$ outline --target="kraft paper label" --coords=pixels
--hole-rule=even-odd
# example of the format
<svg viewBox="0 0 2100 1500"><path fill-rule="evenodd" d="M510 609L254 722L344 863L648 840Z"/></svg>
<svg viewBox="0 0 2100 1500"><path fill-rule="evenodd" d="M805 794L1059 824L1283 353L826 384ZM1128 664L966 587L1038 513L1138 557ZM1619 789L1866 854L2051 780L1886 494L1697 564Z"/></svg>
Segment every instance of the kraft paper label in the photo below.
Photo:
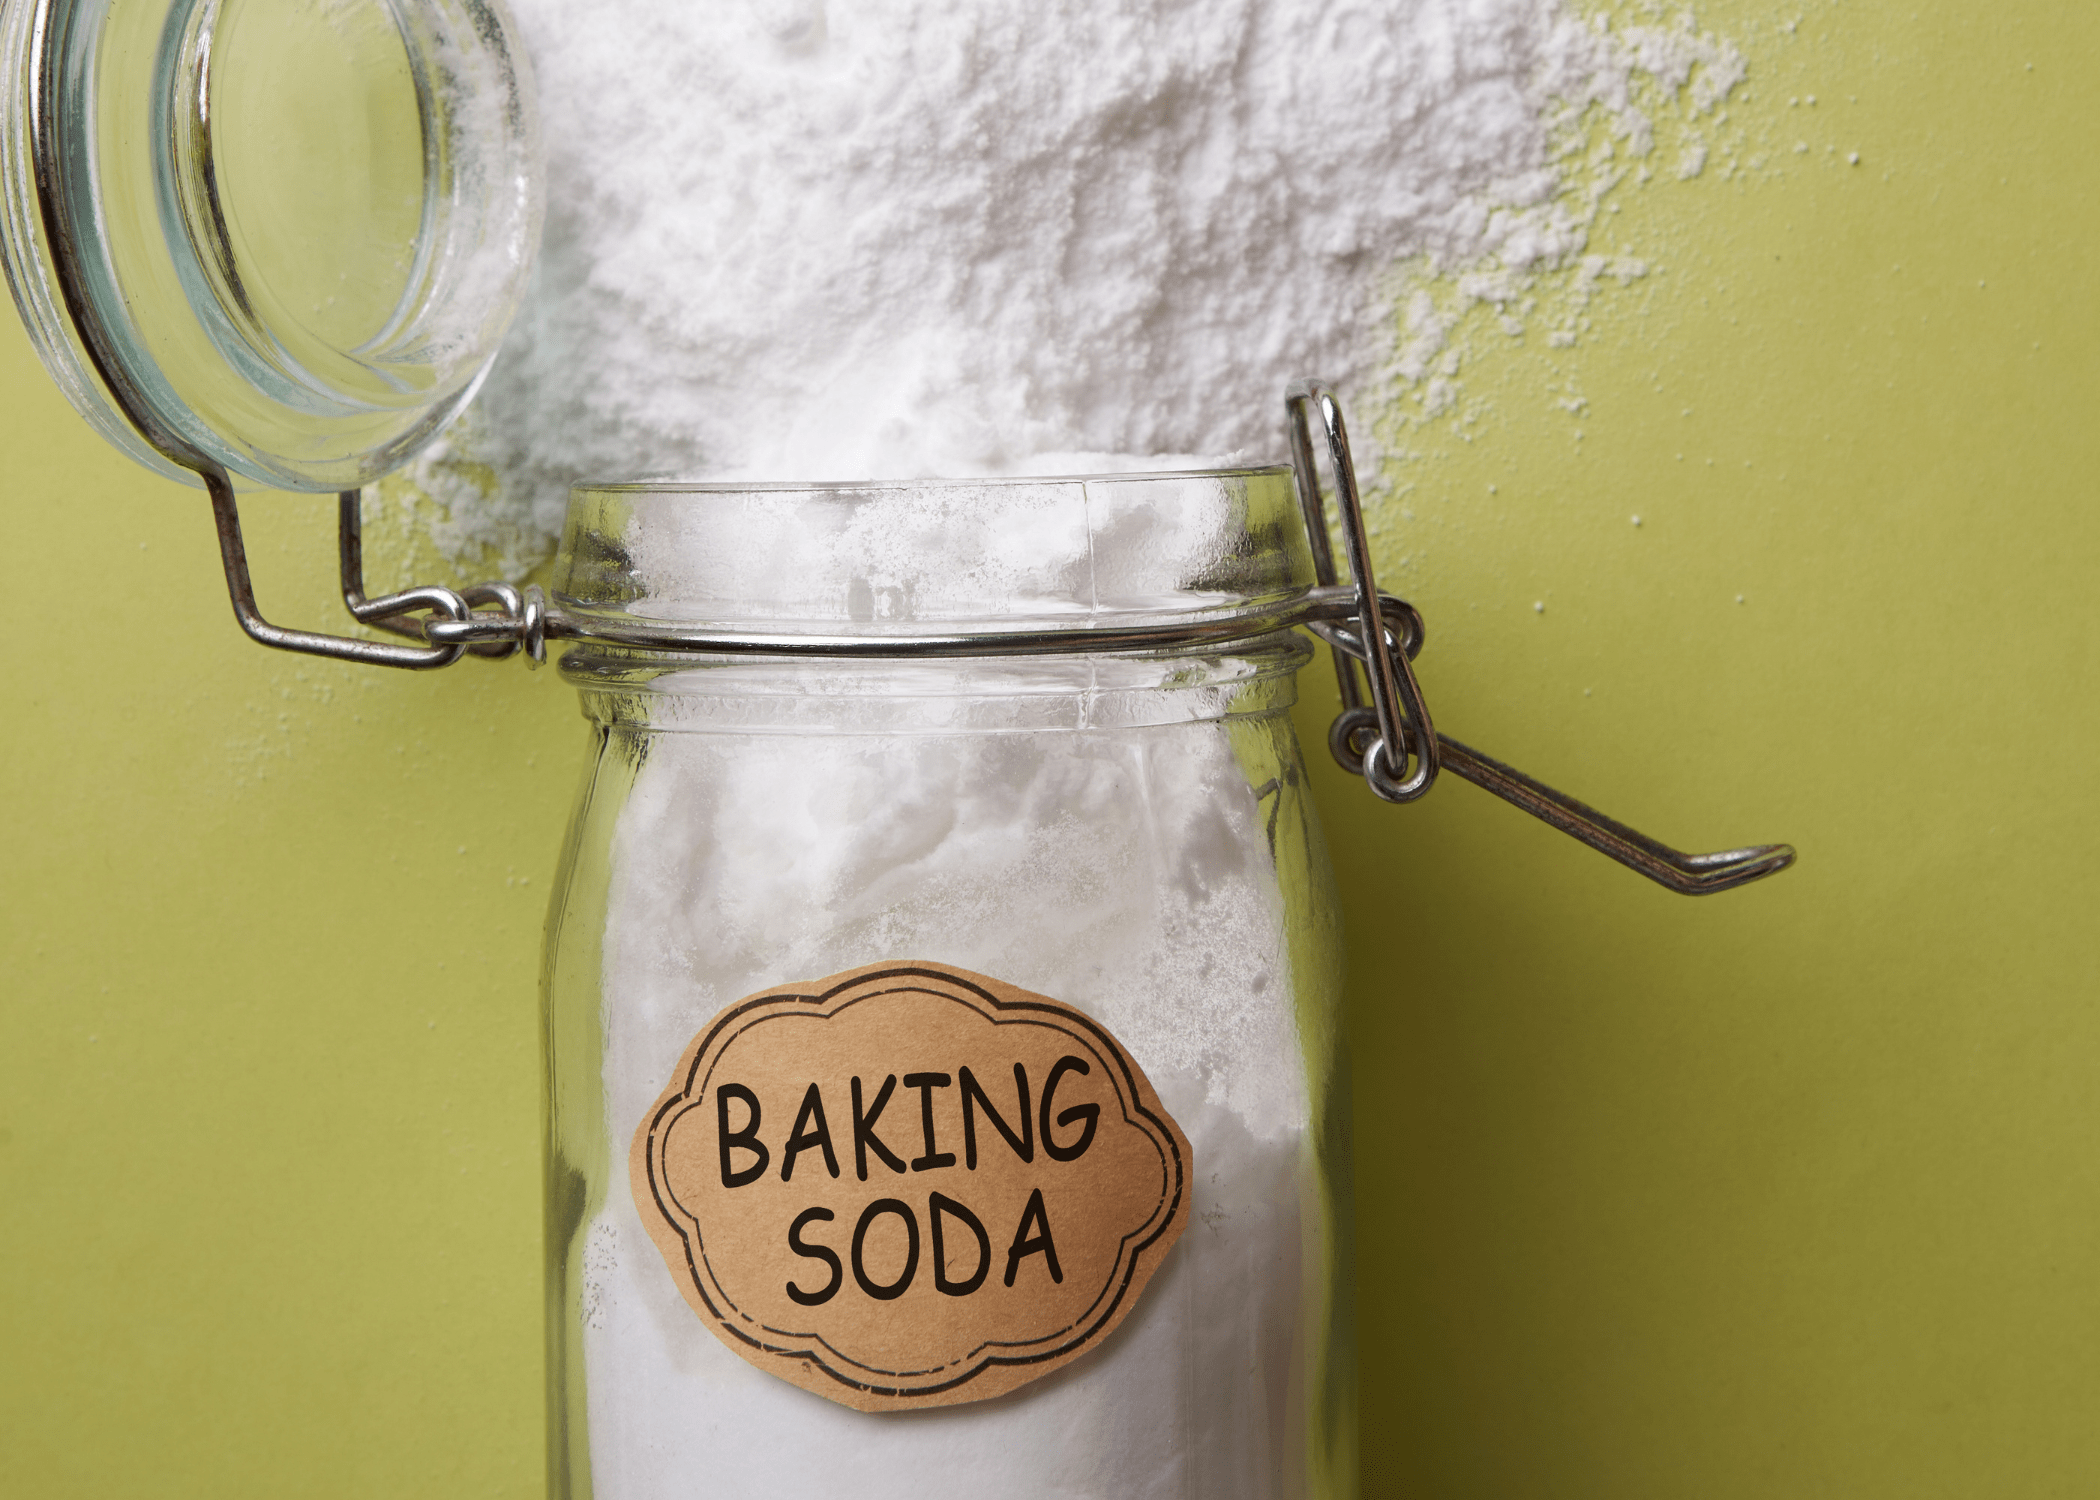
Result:
<svg viewBox="0 0 2100 1500"><path fill-rule="evenodd" d="M1129 1313L1186 1225L1192 1150L1142 1072L1106 1028L1070 1006L975 973L932 963L895 963L758 994L724 1009L685 1050L666 1090L640 1123L629 1158L635 1205L685 1299L721 1342L758 1368L846 1406L873 1411L948 1405L999 1396L1075 1360L1106 1338Z"/></svg>

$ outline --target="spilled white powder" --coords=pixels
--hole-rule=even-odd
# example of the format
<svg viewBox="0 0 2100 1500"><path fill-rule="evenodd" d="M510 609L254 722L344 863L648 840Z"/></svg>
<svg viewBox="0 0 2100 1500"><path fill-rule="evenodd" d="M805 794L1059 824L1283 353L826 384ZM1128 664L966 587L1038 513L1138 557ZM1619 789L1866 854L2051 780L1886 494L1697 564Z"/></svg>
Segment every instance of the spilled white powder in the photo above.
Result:
<svg viewBox="0 0 2100 1500"><path fill-rule="evenodd" d="M617 1157L686 1043L723 1004L788 979L812 979L882 958L936 957L1074 1002L1110 1026L1144 1068L1193 1145L1191 1224L1122 1328L1075 1364L995 1401L913 1413L865 1414L829 1403L755 1369L710 1336L681 1298L641 1225L615 1159L604 1208L584 1231L582 1304L593 1492L601 1500L849 1494L869 1500L1156 1500L1281 1500L1306 1494L1306 1362L1320 1340L1304 1277L1328 1252L1309 1196L1308 1099L1265 804L1219 722L1166 723L1135 729L957 734L982 707L922 700L914 733L854 734L853 673L797 685L830 705L831 733L659 733L623 807L614 839L604 967L606 1111ZM1037 663L1037 712L1070 715L1088 668ZM697 724L763 720L766 704L728 696L701 710Z"/></svg>
<svg viewBox="0 0 2100 1500"><path fill-rule="evenodd" d="M474 409L410 477L446 509L436 539L457 557L488 548L514 573L546 557L572 480L672 472L776 479L1126 469L1165 454L1275 456L1282 382L1315 371L1374 390L1415 384L1431 416L1455 400L1454 319L1481 301L1521 331L1530 276L1558 267L1585 280L1640 275L1640 263L1585 254L1601 195L1655 144L1641 91L1702 115L1742 77L1742 57L1679 11L1635 3L1646 24L1607 24L1556 0L1081 0L1077 3L775 0L514 0L542 93L550 202L541 266L526 309ZM1587 110L1613 161L1574 161L1567 133ZM1694 136L1664 175L1698 173L1705 150Z"/></svg>

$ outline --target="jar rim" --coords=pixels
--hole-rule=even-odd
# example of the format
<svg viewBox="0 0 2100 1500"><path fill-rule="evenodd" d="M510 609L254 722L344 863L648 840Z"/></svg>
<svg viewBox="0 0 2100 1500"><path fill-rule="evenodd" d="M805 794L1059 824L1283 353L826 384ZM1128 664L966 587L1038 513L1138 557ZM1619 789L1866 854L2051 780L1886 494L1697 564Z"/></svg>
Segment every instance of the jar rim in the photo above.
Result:
<svg viewBox="0 0 2100 1500"><path fill-rule="evenodd" d="M572 496L589 493L627 494L631 493L717 495L796 493L822 494L1117 483L1289 475L1294 472L1288 463L1254 465L1221 465L1184 468L966 477L883 478L834 480L741 480L651 476L621 480L584 480L571 485Z"/></svg>
<svg viewBox="0 0 2100 1500"><path fill-rule="evenodd" d="M1287 711L1296 700L1296 675L1314 653L1310 642L1294 631L1173 651L974 658L860 659L809 657L780 660L643 651L591 642L563 655L559 673L579 691L584 717L607 727L668 732L759 734L940 735L1129 729L1246 719Z"/></svg>
<svg viewBox="0 0 2100 1500"><path fill-rule="evenodd" d="M817 638L943 639L1095 633L1099 650L1117 630L1151 631L1170 622L1259 633L1316 586L1316 573L1292 467L1270 465L1088 475L822 483L643 480L574 487L551 588L557 607L585 635L640 644L746 636Z"/></svg>

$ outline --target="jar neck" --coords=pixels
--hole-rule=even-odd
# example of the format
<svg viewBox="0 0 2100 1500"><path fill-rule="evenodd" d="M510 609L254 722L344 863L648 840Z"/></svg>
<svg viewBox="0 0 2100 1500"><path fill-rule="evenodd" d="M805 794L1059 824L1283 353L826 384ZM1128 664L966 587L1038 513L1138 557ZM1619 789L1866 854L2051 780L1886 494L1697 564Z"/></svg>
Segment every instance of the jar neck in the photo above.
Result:
<svg viewBox="0 0 2100 1500"><path fill-rule="evenodd" d="M562 658L561 673L579 689L584 715L609 727L675 732L826 734L967 734L1119 729L1230 720L1284 712L1295 702L1295 673L1311 655L1311 645L1295 634L1280 633L1205 651L909 660L676 656L593 646L572 649Z"/></svg>

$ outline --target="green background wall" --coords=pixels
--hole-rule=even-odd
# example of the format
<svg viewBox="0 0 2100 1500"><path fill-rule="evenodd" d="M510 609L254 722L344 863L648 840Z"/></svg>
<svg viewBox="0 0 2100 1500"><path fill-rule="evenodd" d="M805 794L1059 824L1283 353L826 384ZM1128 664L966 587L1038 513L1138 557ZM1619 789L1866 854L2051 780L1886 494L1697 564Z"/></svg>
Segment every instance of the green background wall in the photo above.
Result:
<svg viewBox="0 0 2100 1500"><path fill-rule="evenodd" d="M1700 11L1753 65L1736 117L1780 145L1765 171L1630 191L1605 226L1659 269L1598 303L1580 348L1506 348L1467 372L1483 420L1422 433L1402 514L1383 515L1388 574L1432 622L1421 674L1442 726L1687 848L1790 838L1803 863L1774 883L1696 903L1659 892L1456 781L1412 809L1382 807L1330 769L1318 787L1346 887L1358 1063L1366 1495L1460 1500L2035 1496L2100 1492L2100 1034L2092 747L2100 738L2096 394L2099 9L2029 0L1966 7L1737 1ZM227 616L202 499L130 468L70 414L11 325L0 337L11 579L0 774L0 1494L31 1496L533 1496L540 1481L535 989L540 922L585 731L554 674L474 663L426 678L302 662L247 645ZM250 505L264 606L295 623L330 618L330 507L290 497ZM1576 420L1545 395L1574 381L1590 403Z"/></svg>

